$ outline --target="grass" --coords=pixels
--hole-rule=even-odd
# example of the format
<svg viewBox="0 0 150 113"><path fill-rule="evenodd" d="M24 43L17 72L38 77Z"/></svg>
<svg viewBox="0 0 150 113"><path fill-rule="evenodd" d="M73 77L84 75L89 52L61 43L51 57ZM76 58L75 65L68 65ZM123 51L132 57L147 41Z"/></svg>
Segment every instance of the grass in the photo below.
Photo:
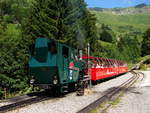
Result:
<svg viewBox="0 0 150 113"><path fill-rule="evenodd" d="M148 56L138 58L138 62L142 62L140 61L144 62L150 59L150 55L146 55ZM142 64L140 67L141 70L147 70L147 68L150 68L150 63L149 65L147 64ZM128 63L128 68L130 69L136 64L131 63Z"/></svg>
<svg viewBox="0 0 150 113"><path fill-rule="evenodd" d="M144 61L150 59L150 55L147 55L147 56L139 58L139 61Z"/></svg>
<svg viewBox="0 0 150 113"><path fill-rule="evenodd" d="M143 64L140 66L140 70L146 70L150 69L150 64Z"/></svg>
<svg viewBox="0 0 150 113"><path fill-rule="evenodd" d="M103 104L100 104L98 108L91 111L90 113L100 113L96 110L99 109L103 109L104 108L106 103L101 103ZM106 113L107 113L107 112L106 111Z"/></svg>
<svg viewBox="0 0 150 113"><path fill-rule="evenodd" d="M113 106L114 106L118 105L121 101L121 97L119 97L123 95L122 93L118 98L113 101L107 102L110 104ZM99 113L97 109L104 109L105 108L105 104L106 104L108 103L104 103L100 104L98 108L91 111L90 113ZM107 111L103 112L106 113L107 113Z"/></svg>
<svg viewBox="0 0 150 113"><path fill-rule="evenodd" d="M8 24L7 27L6 31L0 36L0 41L4 41L2 42L7 41L11 41L9 42L13 41L17 41L21 39L21 31L17 24Z"/></svg>
<svg viewBox="0 0 150 113"><path fill-rule="evenodd" d="M130 69L136 64L129 63L128 64L128 68Z"/></svg>
<svg viewBox="0 0 150 113"><path fill-rule="evenodd" d="M100 113L96 110L93 110L89 113Z"/></svg>
<svg viewBox="0 0 150 113"><path fill-rule="evenodd" d="M147 55L148 56L142 57L137 60L142 62L143 64L140 65L140 68L141 70L147 70L147 69L150 69L150 64L147 63L146 65L146 62L148 62L148 60L150 60L150 55ZM144 64L145 63L145 64Z"/></svg>
<svg viewBox="0 0 150 113"><path fill-rule="evenodd" d="M121 98L119 96L118 98L111 102L109 103L113 106L114 106L118 105L121 101Z"/></svg>
<svg viewBox="0 0 150 113"><path fill-rule="evenodd" d="M98 43L104 47L111 47L112 45L112 43L107 42L99 40L98 39Z"/></svg>
<svg viewBox="0 0 150 113"><path fill-rule="evenodd" d="M104 108L106 103L103 103L99 105L99 108Z"/></svg>
<svg viewBox="0 0 150 113"><path fill-rule="evenodd" d="M150 28L150 23L149 18L150 20L150 14L132 14L118 15L110 13L106 12L108 13L104 12L92 11L92 13L94 13L96 15L97 19L97 24L99 28L101 24L104 23L112 27L112 29L116 30L116 31L120 32L120 26L132 26L136 29L140 30L144 32L147 28ZM131 31L128 28L124 30Z"/></svg>

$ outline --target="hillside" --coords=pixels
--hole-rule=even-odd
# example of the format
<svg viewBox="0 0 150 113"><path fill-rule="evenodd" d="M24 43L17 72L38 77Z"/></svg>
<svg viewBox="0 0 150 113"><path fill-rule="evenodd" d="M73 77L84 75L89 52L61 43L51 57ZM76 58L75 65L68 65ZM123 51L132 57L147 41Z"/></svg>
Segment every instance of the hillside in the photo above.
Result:
<svg viewBox="0 0 150 113"><path fill-rule="evenodd" d="M135 31L138 32L144 31L148 28L150 28L150 5L142 4L140 4L133 7L123 8L90 8L90 11L96 15L97 21L97 26L100 27L102 23L109 25L114 31L121 32Z"/></svg>
<svg viewBox="0 0 150 113"><path fill-rule="evenodd" d="M118 15L131 14L147 13L150 13L150 5L142 4L140 4L133 7L121 8L101 8L97 7L93 8L90 8L90 10L102 12L106 13L110 13Z"/></svg>
<svg viewBox="0 0 150 113"><path fill-rule="evenodd" d="M129 31L133 30L138 31L142 31L142 32L146 30L148 28L150 28L150 13L145 13L133 14L129 14L119 15L113 14L109 12L93 11L94 10L90 11L95 14L97 19L97 26L100 27L102 23L106 24L110 26L111 26L111 28L119 32Z"/></svg>

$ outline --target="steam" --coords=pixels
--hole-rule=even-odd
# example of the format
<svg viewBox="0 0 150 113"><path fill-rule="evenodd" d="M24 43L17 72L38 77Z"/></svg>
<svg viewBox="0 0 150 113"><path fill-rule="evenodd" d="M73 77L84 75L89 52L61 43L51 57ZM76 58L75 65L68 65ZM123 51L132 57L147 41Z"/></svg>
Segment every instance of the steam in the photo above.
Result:
<svg viewBox="0 0 150 113"><path fill-rule="evenodd" d="M76 36L77 40L77 45L79 49L83 49L84 48L84 44L85 38L84 31L83 27L82 30L80 26L78 26L77 37Z"/></svg>

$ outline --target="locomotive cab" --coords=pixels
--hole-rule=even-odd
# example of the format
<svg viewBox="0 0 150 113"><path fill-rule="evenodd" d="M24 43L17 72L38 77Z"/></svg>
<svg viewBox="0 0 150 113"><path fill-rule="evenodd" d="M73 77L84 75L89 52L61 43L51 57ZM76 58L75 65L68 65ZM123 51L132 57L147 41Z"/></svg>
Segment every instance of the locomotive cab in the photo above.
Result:
<svg viewBox="0 0 150 113"><path fill-rule="evenodd" d="M46 38L37 38L34 45L32 46L31 51L30 57L29 60L29 70L31 77L32 75L32 81L30 81L35 83L33 84L42 85L45 87L47 86L43 84L51 84L53 82L53 78L58 78L56 77L57 69L56 61L57 55L57 46L55 42L54 41L50 41ZM56 84L56 81L55 82Z"/></svg>

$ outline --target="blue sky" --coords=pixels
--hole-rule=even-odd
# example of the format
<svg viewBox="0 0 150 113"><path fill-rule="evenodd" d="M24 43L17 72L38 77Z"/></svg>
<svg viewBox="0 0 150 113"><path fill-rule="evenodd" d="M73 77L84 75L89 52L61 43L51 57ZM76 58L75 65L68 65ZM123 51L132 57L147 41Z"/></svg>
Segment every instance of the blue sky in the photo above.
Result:
<svg viewBox="0 0 150 113"><path fill-rule="evenodd" d="M97 7L108 8L121 7L125 7L134 6L138 4L143 3L150 4L150 0L85 0L86 4L87 2L88 7Z"/></svg>

